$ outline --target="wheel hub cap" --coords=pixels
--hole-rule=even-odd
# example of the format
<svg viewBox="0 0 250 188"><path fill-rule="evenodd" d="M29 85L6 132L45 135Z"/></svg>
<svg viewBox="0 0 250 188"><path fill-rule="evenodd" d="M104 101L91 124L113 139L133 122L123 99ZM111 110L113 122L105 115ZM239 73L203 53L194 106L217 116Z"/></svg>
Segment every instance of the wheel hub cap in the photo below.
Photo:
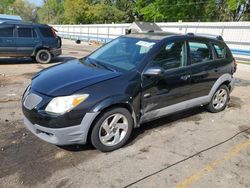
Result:
<svg viewBox="0 0 250 188"><path fill-rule="evenodd" d="M214 96L213 100L213 104L214 108L218 110L222 108L226 104L228 96L227 97L227 93L225 89L221 89L217 91Z"/></svg>
<svg viewBox="0 0 250 188"><path fill-rule="evenodd" d="M113 114L104 120L100 128L99 133L99 138L102 144L103 144L107 146L112 146L116 145L122 141L126 135L128 130L128 121L126 117L124 115L120 114Z"/></svg>

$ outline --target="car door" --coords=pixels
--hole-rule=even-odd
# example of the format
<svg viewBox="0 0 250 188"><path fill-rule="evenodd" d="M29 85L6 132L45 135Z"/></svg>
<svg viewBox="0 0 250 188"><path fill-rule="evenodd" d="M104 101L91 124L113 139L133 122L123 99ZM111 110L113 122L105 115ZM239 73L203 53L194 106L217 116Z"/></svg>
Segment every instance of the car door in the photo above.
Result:
<svg viewBox="0 0 250 188"><path fill-rule="evenodd" d="M31 56L35 48L40 42L39 37L38 39L37 34L36 32L32 26L25 26L17 25L16 28L17 38L16 42L17 50L17 55L20 56Z"/></svg>
<svg viewBox="0 0 250 188"><path fill-rule="evenodd" d="M192 98L196 98L208 95L213 85L218 78L218 73L214 59L213 51L209 42L210 41L198 39L193 39L188 41L188 49L190 61L190 68L191 72L190 79L191 88L190 91L190 95Z"/></svg>
<svg viewBox="0 0 250 188"><path fill-rule="evenodd" d="M162 76L142 76L142 115L143 113L142 121L146 121L166 114L171 113L171 109L179 111L173 108L177 107L178 108L176 104L179 104L189 99L189 94L190 90L189 80L190 70L187 64L187 47L185 41L173 41L171 42L167 42L156 55L149 63L145 69L146 70L152 67L160 67L164 70Z"/></svg>
<svg viewBox="0 0 250 188"><path fill-rule="evenodd" d="M14 36L14 25L8 24L3 24L1 25L0 26L0 56L15 56L16 54L16 40Z"/></svg>

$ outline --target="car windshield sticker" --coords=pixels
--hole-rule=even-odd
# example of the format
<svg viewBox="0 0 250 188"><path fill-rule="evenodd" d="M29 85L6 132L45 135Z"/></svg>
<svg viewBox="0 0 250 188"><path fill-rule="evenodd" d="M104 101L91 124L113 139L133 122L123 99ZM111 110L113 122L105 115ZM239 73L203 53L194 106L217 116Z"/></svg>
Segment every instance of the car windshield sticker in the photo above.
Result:
<svg viewBox="0 0 250 188"><path fill-rule="evenodd" d="M156 43L152 42L140 41L136 43L137 45L142 46L148 48L150 48Z"/></svg>

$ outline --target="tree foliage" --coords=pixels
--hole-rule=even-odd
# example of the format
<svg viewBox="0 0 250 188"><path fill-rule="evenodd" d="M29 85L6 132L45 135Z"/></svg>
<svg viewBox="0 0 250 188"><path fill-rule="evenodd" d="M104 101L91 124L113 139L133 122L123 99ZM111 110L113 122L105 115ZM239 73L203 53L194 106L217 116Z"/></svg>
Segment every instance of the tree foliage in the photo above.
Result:
<svg viewBox="0 0 250 188"><path fill-rule="evenodd" d="M250 13L249 6L250 0L73 0L43 0L43 5L40 7L36 7L28 2L27 0L0 0L0 13L13 14L18 14L26 20L29 21L38 21L42 23L57 24L79 24L102 23L128 23L137 20L146 21L171 22L180 20L185 21L231 21L250 20Z"/></svg>
<svg viewBox="0 0 250 188"><path fill-rule="evenodd" d="M38 8L37 13L39 20L39 22L44 23L56 24L60 24L64 22L64 1L62 0L44 0L44 3L42 7Z"/></svg>

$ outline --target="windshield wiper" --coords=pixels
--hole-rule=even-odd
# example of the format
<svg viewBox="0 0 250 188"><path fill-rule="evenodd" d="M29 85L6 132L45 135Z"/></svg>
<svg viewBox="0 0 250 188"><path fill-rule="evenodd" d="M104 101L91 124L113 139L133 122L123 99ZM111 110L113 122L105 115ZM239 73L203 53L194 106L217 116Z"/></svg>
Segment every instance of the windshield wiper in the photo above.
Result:
<svg viewBox="0 0 250 188"><path fill-rule="evenodd" d="M89 59L91 64L97 67L99 67L97 66L107 69L105 70L109 70L113 72L116 72L116 70L100 62L95 60Z"/></svg>

